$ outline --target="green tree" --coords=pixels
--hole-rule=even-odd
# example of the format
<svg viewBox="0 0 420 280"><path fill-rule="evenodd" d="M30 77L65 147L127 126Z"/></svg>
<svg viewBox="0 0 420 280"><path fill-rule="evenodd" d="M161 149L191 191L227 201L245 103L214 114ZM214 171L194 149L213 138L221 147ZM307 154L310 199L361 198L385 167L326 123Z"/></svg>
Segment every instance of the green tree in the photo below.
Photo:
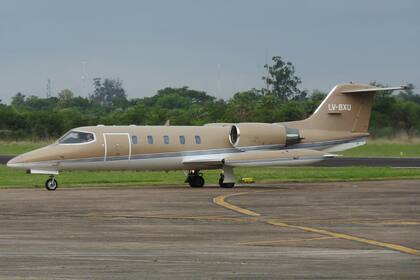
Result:
<svg viewBox="0 0 420 280"><path fill-rule="evenodd" d="M121 122L128 124L142 125L146 124L146 116L148 109L148 107L143 103L145 102L138 102L138 103L134 105L129 107L126 112L120 115L121 117Z"/></svg>
<svg viewBox="0 0 420 280"><path fill-rule="evenodd" d="M152 101L155 103L157 102L166 96L170 95L189 100L188 104L206 104L215 100L215 97L209 95L206 93L207 92L194 90L187 87L176 88L166 87L166 88L159 90L158 91L156 95L152 97Z"/></svg>
<svg viewBox="0 0 420 280"><path fill-rule="evenodd" d="M55 109L59 100L55 97L45 98L41 98L37 96L31 95L26 98L24 105L24 107L28 110L36 111L41 110L48 110L50 111Z"/></svg>
<svg viewBox="0 0 420 280"><path fill-rule="evenodd" d="M26 96L20 92L19 92L14 96L12 98L11 105L14 107L20 107L24 106L25 102L25 100Z"/></svg>
<svg viewBox="0 0 420 280"><path fill-rule="evenodd" d="M63 126L63 120L60 114L56 111L51 112L43 110L39 111L29 112L26 115L26 120L27 128L31 133L34 137L43 139L56 138L63 134L65 130Z"/></svg>
<svg viewBox="0 0 420 280"><path fill-rule="evenodd" d="M71 90L67 89L62 89L58 94L58 104L60 108L70 107L72 103L73 97L74 99L74 94Z"/></svg>
<svg viewBox="0 0 420 280"><path fill-rule="evenodd" d="M66 108L55 111L55 113L58 117L58 118L62 120L62 124L58 127L61 129L56 133L61 135L63 131L64 132L76 127L91 125L95 125L97 120L96 117L93 117L89 114L82 113L80 109L73 107L68 107L70 108Z"/></svg>
<svg viewBox="0 0 420 280"><path fill-rule="evenodd" d="M93 93L90 97L91 101L105 108L111 109L112 108L125 108L128 104L127 96L124 89L123 90L122 81L118 79L113 79L107 78L103 80L103 82L101 78L95 78L93 83L95 88Z"/></svg>
<svg viewBox="0 0 420 280"><path fill-rule="evenodd" d="M305 117L305 113L303 108L299 102L295 101L290 101L288 102L283 104L280 110L279 111L279 118L278 116L279 121L293 121L302 119Z"/></svg>
<svg viewBox="0 0 420 280"><path fill-rule="evenodd" d="M394 122L394 131L398 132L399 131L404 131L408 137L414 137L420 125L419 119L420 115L420 106L416 103L402 100L398 100L395 104L395 108L393 113L393 117L398 121Z"/></svg>
<svg viewBox="0 0 420 280"><path fill-rule="evenodd" d="M24 129L25 127L25 121L22 115L18 111L13 108L9 106L3 106L1 107L0 108L0 130L15 130Z"/></svg>
<svg viewBox="0 0 420 280"><path fill-rule="evenodd" d="M235 93L233 97L228 101L226 114L227 116L227 121L234 122L239 122L252 121L254 116L253 116L255 112L255 108L262 96L258 90L253 89L253 90L246 91Z"/></svg>
<svg viewBox="0 0 420 280"><path fill-rule="evenodd" d="M414 92L415 86L411 83L409 83L406 88L402 91L400 93L398 96L400 98L404 100L416 102L414 103L420 103L420 95Z"/></svg>
<svg viewBox="0 0 420 280"><path fill-rule="evenodd" d="M324 100L327 95L328 94L319 90L313 90L311 94L306 98L305 99L302 104L305 113L305 117L308 117L314 113L314 112L318 107L322 101L323 100Z"/></svg>
<svg viewBox="0 0 420 280"><path fill-rule="evenodd" d="M272 59L273 65L266 65L263 67L267 69L267 75L261 78L267 83L267 89L262 89L263 95L271 94L275 95L283 101L294 99L302 99L306 97L306 92L302 91L297 87L301 84L301 79L295 75L295 69L292 63L284 61L280 56L274 56Z"/></svg>
<svg viewBox="0 0 420 280"><path fill-rule="evenodd" d="M280 109L282 105L283 101L278 98L277 96L269 94L270 95L265 95L260 97L256 103L253 114L253 121L273 123L279 121L278 116L279 118L278 112Z"/></svg>

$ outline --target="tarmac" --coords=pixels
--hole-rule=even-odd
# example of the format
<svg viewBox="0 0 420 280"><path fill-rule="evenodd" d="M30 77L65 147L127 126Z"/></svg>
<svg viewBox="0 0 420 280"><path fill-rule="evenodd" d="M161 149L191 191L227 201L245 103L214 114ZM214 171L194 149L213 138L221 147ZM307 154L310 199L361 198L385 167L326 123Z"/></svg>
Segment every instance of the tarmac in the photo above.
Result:
<svg viewBox="0 0 420 280"><path fill-rule="evenodd" d="M13 158L15 156L5 155L0 155L0 164L6 164L9 160Z"/></svg>
<svg viewBox="0 0 420 280"><path fill-rule="evenodd" d="M42 189L0 189L0 279L163 279L213 279L217 278L268 279L420 279L420 180L400 181L334 183L255 185L240 186L230 189L208 186L200 189L178 186L169 186L94 188L63 188L51 193Z"/></svg>

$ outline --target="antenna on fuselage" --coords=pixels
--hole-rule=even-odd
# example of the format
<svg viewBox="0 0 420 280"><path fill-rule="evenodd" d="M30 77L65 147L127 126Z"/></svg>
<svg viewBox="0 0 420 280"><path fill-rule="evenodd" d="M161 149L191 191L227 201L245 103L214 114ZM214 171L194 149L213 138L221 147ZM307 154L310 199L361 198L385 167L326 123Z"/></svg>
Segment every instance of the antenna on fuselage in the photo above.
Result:
<svg viewBox="0 0 420 280"><path fill-rule="evenodd" d="M166 121L164 125L165 126L170 126L170 120L169 119L167 120Z"/></svg>

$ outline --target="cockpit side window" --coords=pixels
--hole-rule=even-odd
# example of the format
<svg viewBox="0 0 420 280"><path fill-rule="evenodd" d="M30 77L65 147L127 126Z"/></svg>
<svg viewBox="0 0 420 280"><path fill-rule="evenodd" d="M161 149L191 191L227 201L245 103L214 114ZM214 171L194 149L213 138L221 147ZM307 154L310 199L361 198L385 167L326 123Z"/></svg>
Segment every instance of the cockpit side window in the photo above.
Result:
<svg viewBox="0 0 420 280"><path fill-rule="evenodd" d="M59 143L62 144L75 144L86 143L94 141L95 138L93 133L84 132L74 131L70 131L59 140Z"/></svg>

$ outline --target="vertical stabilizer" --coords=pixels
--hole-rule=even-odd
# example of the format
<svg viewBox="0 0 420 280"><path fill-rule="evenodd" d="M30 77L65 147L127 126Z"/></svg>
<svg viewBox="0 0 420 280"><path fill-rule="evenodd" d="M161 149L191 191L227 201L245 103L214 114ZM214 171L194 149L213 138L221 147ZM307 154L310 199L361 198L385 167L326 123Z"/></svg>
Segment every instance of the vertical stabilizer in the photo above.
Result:
<svg viewBox="0 0 420 280"><path fill-rule="evenodd" d="M362 84L342 84L334 87L312 115L307 119L303 121L308 128L351 132L358 133L366 133L368 130L374 96L375 92L382 91L388 91L404 89L404 87L380 88L374 86Z"/></svg>

